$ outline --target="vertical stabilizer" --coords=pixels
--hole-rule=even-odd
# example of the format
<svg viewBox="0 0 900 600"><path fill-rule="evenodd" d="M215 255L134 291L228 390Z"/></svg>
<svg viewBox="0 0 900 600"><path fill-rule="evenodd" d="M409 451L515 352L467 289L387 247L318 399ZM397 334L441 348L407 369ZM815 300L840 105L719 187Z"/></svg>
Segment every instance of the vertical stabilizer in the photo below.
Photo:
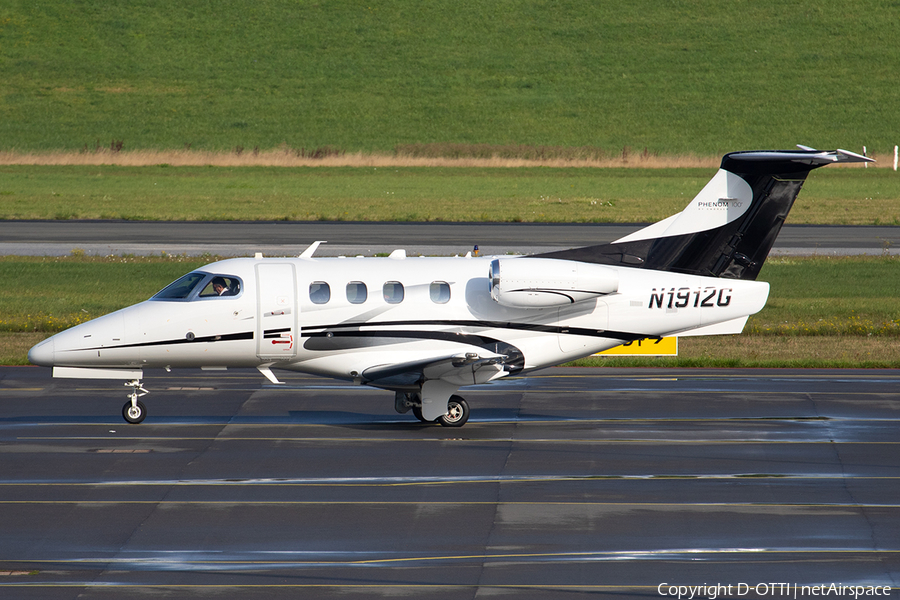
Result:
<svg viewBox="0 0 900 600"><path fill-rule="evenodd" d="M730 153L723 157L719 171L682 212L631 234L612 243L538 255L544 257L738 279L755 280L809 172L818 167L841 162L871 162L868 158L845 150L821 151L804 148L791 151L747 151Z"/></svg>

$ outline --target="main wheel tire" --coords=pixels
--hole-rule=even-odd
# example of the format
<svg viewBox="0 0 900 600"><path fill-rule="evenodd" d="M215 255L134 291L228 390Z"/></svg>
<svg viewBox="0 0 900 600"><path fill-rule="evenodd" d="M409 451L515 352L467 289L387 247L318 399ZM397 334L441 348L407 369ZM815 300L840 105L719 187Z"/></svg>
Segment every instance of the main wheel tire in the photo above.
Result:
<svg viewBox="0 0 900 600"><path fill-rule="evenodd" d="M130 399L123 407L123 417L128 423L135 424L141 423L145 419L147 412L143 403L138 400L135 407Z"/></svg>
<svg viewBox="0 0 900 600"><path fill-rule="evenodd" d="M450 397L448 404L448 412L444 415L438 418L438 422L443 426L448 427L461 427L467 422L470 412L467 402L460 396L454 395Z"/></svg>

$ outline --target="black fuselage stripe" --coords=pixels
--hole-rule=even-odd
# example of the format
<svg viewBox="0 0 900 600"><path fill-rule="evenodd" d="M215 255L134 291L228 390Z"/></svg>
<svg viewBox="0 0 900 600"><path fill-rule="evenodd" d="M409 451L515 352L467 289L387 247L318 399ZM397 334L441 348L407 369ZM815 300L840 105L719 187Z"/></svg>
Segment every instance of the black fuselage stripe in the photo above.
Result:
<svg viewBox="0 0 900 600"><path fill-rule="evenodd" d="M283 327L285 328L272 329L264 331L264 336L268 336L283 333L290 332L292 328L288 327Z"/></svg>
<svg viewBox="0 0 900 600"><path fill-rule="evenodd" d="M521 331L530 331L543 333L575 335L600 338L617 339L625 341L634 341L642 339L660 337L650 334L580 328L555 325L546 325L526 323L465 320L410 320L408 321L380 322L371 324L363 323L345 323L328 325L308 326L302 329L302 336L323 335L329 332L336 334L341 330L364 327L366 332L376 331L387 337L391 337L392 331L371 329L375 327L410 327L430 325L437 326L472 327L495 329L507 329ZM310 332L309 329L322 331Z"/></svg>
<svg viewBox="0 0 900 600"><path fill-rule="evenodd" d="M393 330L391 331L348 331L303 333L301 337L316 338L330 337L349 338L357 337L370 338L424 339L447 341L470 345L481 346L493 344L507 344L508 342L477 334L439 331L407 330Z"/></svg>
<svg viewBox="0 0 900 600"><path fill-rule="evenodd" d="M348 323L308 326L301 329L301 337L320 337L329 334L345 336L385 337L456 340L460 341L469 336L483 340L487 343L493 343L498 340L474 333L462 333L425 330L398 330L380 329L388 327L444 326L501 329L613 339L625 341L635 341L648 338L656 338L660 336L641 333L637 333L525 323L467 320L410 320L404 321L370 323ZM86 348L81 350L105 350L230 341L251 340L255 338L254 331L197 337L191 340L185 338L109 346Z"/></svg>
<svg viewBox="0 0 900 600"><path fill-rule="evenodd" d="M244 340L250 340L254 339L254 331L246 332L198 337L191 339L184 338L172 340L166 340L151 342L146 342L113 346L109 346L86 348L82 350L105 350L172 345L193 344L197 343Z"/></svg>

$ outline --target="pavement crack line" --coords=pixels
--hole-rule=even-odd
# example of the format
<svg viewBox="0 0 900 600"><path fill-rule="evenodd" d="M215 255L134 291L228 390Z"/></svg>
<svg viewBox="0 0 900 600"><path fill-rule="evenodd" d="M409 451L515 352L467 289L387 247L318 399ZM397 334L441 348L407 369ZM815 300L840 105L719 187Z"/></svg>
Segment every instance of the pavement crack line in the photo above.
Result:
<svg viewBox="0 0 900 600"><path fill-rule="evenodd" d="M491 526L484 538L484 554L487 555L492 547L492 543L500 516L501 507L503 502L503 480L502 476L507 472L515 445L513 440L518 437L513 435L507 445L507 450L503 465L498 475L498 479L495 484L496 493L494 499L494 511ZM478 597L486 572L486 561L482 561L478 577L478 584L473 591L473 599ZM520 394L520 401L515 415L513 428L518 431L522 423L520 419L522 407L527 389Z"/></svg>
<svg viewBox="0 0 900 600"><path fill-rule="evenodd" d="M169 484L156 502L150 503L146 512L117 550L114 558L110 560L94 579L93 584L100 585L104 584L111 571L121 569L121 559L132 543L148 522L152 520L161 506L171 499L173 492L179 487L178 482L187 480L186 473L199 461L218 443L225 431L233 421L233 417L229 422L221 425L215 435L208 437L206 443L202 449L198 449L195 456L182 466L179 476L171 479ZM246 399L242 405L250 400L251 396Z"/></svg>
<svg viewBox="0 0 900 600"><path fill-rule="evenodd" d="M833 429L838 426L836 420L827 418L822 420L828 433L829 445L833 452L841 473L841 484L851 503L858 509L868 531L872 549L878 551L880 547L876 535L876 529L869 513L869 509L864 503L860 503L855 496L853 490L849 484L853 479L852 473L847 473L843 457L840 450L840 445L836 441L838 432ZM822 417L817 403L812 393L807 391L806 395L811 404L817 419ZM890 579L894 586L897 582L893 575L893 570L890 565L884 564L882 558L882 565L884 569L884 575Z"/></svg>

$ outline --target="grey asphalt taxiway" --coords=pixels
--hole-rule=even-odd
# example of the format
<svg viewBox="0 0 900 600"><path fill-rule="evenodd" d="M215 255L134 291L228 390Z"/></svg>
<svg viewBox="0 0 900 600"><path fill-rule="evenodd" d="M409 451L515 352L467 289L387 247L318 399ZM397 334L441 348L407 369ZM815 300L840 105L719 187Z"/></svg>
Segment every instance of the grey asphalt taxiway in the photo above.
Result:
<svg viewBox="0 0 900 600"><path fill-rule="evenodd" d="M285 385L271 385L254 370L147 372L147 420L130 426L120 416L126 393L120 382L52 379L48 368L0 366L0 598L225 597L244 598L351 597L482 598L675 597L679 586L718 585L717 597L813 597L812 585L857 586L900 594L900 372L893 370L758 370L554 369L461 391L474 411L468 425L457 430L419 423L411 416L394 413L392 393L304 375L278 372Z"/></svg>
<svg viewBox="0 0 900 600"><path fill-rule="evenodd" d="M481 254L529 254L611 242L645 226L640 224L514 223L396 223L304 222L172 222L104 221L0 221L0 255L67 255L74 251L95 255L144 255L165 253L190 255L251 256L257 251L267 255L297 255L315 240L328 241L316 251L316 256L367 255L390 252L398 248L406 249L409 255L463 255L478 245ZM785 225L777 239L772 253L778 255L799 255L896 254L900 249L900 226L841 226Z"/></svg>

